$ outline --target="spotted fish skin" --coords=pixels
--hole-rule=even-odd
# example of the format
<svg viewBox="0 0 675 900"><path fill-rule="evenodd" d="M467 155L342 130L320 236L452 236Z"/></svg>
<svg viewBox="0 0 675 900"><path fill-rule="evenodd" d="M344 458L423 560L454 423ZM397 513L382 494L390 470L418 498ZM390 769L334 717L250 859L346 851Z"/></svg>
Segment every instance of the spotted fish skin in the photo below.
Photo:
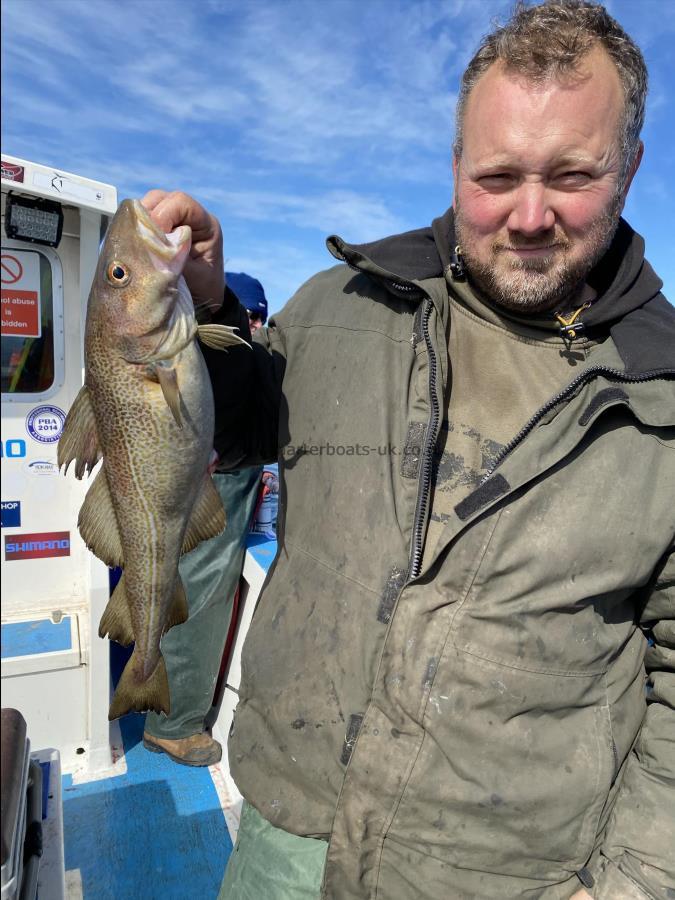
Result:
<svg viewBox="0 0 675 900"><path fill-rule="evenodd" d="M187 603L178 572L179 556L225 528L225 512L208 470L213 447L214 403L207 369L197 342L199 330L190 296L181 274L191 243L190 229L185 226L167 237L158 230L138 201L125 200L119 207L104 241L89 298L85 336L85 384L69 412L58 450L59 466L74 463L77 478L91 471L102 456L103 462L80 511L78 527L89 548L110 566L123 566L123 575L102 618L99 633L135 648L120 680L109 711L111 720L130 710L170 711L169 687L160 645L163 632L187 619ZM224 329L221 347L243 341Z"/></svg>

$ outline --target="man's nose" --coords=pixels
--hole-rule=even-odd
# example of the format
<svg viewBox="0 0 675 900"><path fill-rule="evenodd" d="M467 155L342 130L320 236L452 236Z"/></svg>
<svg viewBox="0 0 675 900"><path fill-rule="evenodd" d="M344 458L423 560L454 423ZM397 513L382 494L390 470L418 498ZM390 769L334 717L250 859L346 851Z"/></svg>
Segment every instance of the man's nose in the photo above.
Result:
<svg viewBox="0 0 675 900"><path fill-rule="evenodd" d="M540 183L522 183L516 191L514 205L507 221L507 226L509 230L532 236L544 231L550 230L555 225L555 215L550 205L546 187Z"/></svg>

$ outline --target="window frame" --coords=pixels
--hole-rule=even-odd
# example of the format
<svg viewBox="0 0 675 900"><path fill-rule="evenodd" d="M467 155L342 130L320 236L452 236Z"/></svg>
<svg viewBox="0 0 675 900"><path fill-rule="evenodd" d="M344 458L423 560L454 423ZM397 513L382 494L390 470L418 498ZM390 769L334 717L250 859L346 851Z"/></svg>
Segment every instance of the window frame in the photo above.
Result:
<svg viewBox="0 0 675 900"><path fill-rule="evenodd" d="M65 383L65 345L63 267L61 259L57 251L49 247L15 239L3 238L2 249L37 253L45 256L51 267L52 281L52 309L54 352L54 379L50 387L40 392L1 392L2 403L32 403L51 398L61 390Z"/></svg>

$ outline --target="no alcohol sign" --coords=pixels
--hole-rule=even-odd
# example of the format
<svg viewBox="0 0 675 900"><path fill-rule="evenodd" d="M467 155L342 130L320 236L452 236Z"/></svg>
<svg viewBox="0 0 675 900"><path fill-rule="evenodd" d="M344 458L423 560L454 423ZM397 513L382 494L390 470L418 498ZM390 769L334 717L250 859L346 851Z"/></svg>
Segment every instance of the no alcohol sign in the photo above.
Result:
<svg viewBox="0 0 675 900"><path fill-rule="evenodd" d="M1 305L2 309L1 322L1 332L3 336L19 336L36 338L41 336L40 283L40 272L39 257L36 252L16 250L7 250L3 248L0 259Z"/></svg>

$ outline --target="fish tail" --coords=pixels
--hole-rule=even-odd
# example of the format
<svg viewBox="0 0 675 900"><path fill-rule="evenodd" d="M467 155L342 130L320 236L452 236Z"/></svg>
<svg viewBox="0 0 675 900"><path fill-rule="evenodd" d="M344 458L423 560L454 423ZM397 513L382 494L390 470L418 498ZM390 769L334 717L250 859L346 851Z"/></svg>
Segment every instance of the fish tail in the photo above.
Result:
<svg viewBox="0 0 675 900"><path fill-rule="evenodd" d="M111 703L108 717L111 721L131 711L142 712L152 710L158 713L163 711L167 716L170 711L170 699L168 678L164 659L160 652L156 665L147 678L143 677L144 662L137 648L135 649L122 674Z"/></svg>
<svg viewBox="0 0 675 900"><path fill-rule="evenodd" d="M113 640L124 646L131 645L135 641L130 611L127 599L124 574L123 573L108 603L99 623L99 637L103 638L107 635Z"/></svg>

